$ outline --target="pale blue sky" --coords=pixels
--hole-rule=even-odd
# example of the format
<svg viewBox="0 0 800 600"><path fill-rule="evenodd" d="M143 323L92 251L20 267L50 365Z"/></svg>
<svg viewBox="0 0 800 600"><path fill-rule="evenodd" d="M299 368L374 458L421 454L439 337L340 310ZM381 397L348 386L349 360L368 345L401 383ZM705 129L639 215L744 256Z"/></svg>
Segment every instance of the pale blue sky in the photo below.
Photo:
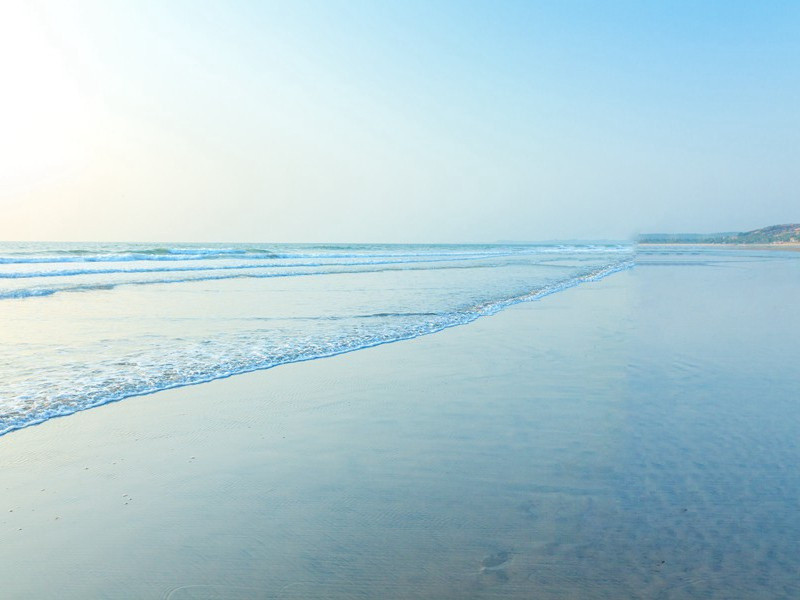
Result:
<svg viewBox="0 0 800 600"><path fill-rule="evenodd" d="M10 0L0 7L0 126L7 134L0 137L0 239L262 241L491 241L500 239L623 238L640 231L729 231L800 220L800 2L195 2L42 2Z"/></svg>

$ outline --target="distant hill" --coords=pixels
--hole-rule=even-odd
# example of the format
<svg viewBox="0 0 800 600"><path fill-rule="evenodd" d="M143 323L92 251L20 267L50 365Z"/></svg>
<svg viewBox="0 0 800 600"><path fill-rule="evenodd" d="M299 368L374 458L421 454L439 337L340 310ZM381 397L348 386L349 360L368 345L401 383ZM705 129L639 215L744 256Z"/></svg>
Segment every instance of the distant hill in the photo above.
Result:
<svg viewBox="0 0 800 600"><path fill-rule="evenodd" d="M800 243L800 224L784 224L770 226L746 232L734 232L703 234L693 234L689 233L673 234L658 233L640 234L638 242L643 243L708 243L731 244L767 244Z"/></svg>

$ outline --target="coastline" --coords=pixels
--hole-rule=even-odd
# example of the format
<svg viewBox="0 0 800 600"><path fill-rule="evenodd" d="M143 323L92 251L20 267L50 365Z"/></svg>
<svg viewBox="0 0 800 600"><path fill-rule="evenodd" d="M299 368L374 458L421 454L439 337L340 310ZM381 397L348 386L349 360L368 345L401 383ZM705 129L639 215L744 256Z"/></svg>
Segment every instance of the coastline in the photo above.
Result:
<svg viewBox="0 0 800 600"><path fill-rule="evenodd" d="M7 598L343 598L479 598L775 597L800 593L795 575L800 563L800 522L795 509L797 476L784 467L800 461L795 435L800 422L790 369L799 341L800 317L777 298L797 295L796 261L743 261L737 270L690 260L676 267L672 258L659 268L637 267L440 333L336 356L132 398L17 431L0 438L5 504L0 512L0 573ZM764 556L778 555L764 578ZM758 321L768 305L771 322Z"/></svg>
<svg viewBox="0 0 800 600"><path fill-rule="evenodd" d="M784 242L769 244L734 244L712 243L676 242L666 243L636 242L637 246L652 247L688 247L695 246L717 248L752 249L755 250L775 250L800 251L800 243L794 242Z"/></svg>
<svg viewBox="0 0 800 600"><path fill-rule="evenodd" d="M570 513L581 510L587 486L607 498L607 486L577 474L555 472L547 449L566 448L571 461L582 461L576 441L587 433L596 437L621 417L605 402L595 407L585 390L618 388L620 359L613 351L590 374L566 358L588 353L599 344L618 346L605 332L620 325L628 298L624 272L433 335L129 399L12 432L0 438L0 463L4 465L4 505L0 515L0 572L7 597L114 598L299 598L406 597L453 598L529 595L529 563L543 558L533 551L552 524L539 526L530 486L553 508L566 502ZM616 443L604 440L593 463L602 472ZM45 578L34 564L48 564ZM524 529L539 529L536 541Z"/></svg>

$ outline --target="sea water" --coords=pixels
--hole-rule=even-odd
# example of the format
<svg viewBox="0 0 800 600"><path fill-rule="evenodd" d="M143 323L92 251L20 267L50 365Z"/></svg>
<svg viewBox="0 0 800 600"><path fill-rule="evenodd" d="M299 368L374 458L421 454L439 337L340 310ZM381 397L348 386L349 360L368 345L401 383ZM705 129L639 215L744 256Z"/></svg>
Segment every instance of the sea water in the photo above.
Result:
<svg viewBox="0 0 800 600"><path fill-rule="evenodd" d="M466 245L404 245L37 243L4 243L0 245L0 434L124 398L303 360L307 360L432 333L494 313L510 305L540 297L632 266L632 246L622 244Z"/></svg>
<svg viewBox="0 0 800 600"><path fill-rule="evenodd" d="M32 277L27 287L54 291L2 301L4 351L20 368L5 372L66 410L82 389L106 379L140 385L148 372L180 386L193 371L219 377L225 365L268 365L278 357L308 358L342 350L341 340L378 343L474 319L468 326L347 356L209 383L185 394L178 390L64 421L63 435L87 435L77 447L61 437L19 431L0 440L6 471L0 571L7 597L161 597L173 600L236 598L532 599L793 600L800 597L800 443L800 310L800 253L712 247L643 247L566 245L530 247L266 247L261 250L303 257L241 258L248 250L225 246L226 257L199 258L209 248L93 248L93 260L53 262L48 269L141 268L270 264L263 270L339 269L335 274L127 284L69 291L83 275ZM41 271L45 262L15 262L8 272ZM16 248L16 257L60 256L51 250ZM261 349L266 361L239 349L240 341ZM46 396L48 378L65 396ZM572 286L537 302L518 302ZM159 278L187 279L180 271ZM517 302L489 318L476 318ZM391 265L351 265L394 260Z"/></svg>

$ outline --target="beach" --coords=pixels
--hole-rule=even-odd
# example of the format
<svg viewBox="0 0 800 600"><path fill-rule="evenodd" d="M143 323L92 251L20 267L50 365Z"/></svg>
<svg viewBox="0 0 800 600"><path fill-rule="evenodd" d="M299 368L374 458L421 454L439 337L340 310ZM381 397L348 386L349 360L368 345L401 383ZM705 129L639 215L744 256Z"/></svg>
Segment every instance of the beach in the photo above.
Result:
<svg viewBox="0 0 800 600"><path fill-rule="evenodd" d="M746 244L726 243L703 243L685 242L677 243L639 242L638 244L644 248L656 248L660 247L667 248L680 248L703 247L723 249L732 249L756 251L800 251L800 243L794 242L785 242L766 244L758 244L750 243Z"/></svg>
<svg viewBox="0 0 800 600"><path fill-rule="evenodd" d="M137 2L0 0L3 93L0 102L0 600L800 600L800 168L798 3L582 2Z"/></svg>
<svg viewBox="0 0 800 600"><path fill-rule="evenodd" d="M800 260L789 254L644 251L635 268L581 284L432 335L126 399L0 436L3 500L0 509L0 574L4 598L162 598L166 599L311 598L795 598L799 596L800 532L798 461L800 316L792 299L800 297Z"/></svg>

